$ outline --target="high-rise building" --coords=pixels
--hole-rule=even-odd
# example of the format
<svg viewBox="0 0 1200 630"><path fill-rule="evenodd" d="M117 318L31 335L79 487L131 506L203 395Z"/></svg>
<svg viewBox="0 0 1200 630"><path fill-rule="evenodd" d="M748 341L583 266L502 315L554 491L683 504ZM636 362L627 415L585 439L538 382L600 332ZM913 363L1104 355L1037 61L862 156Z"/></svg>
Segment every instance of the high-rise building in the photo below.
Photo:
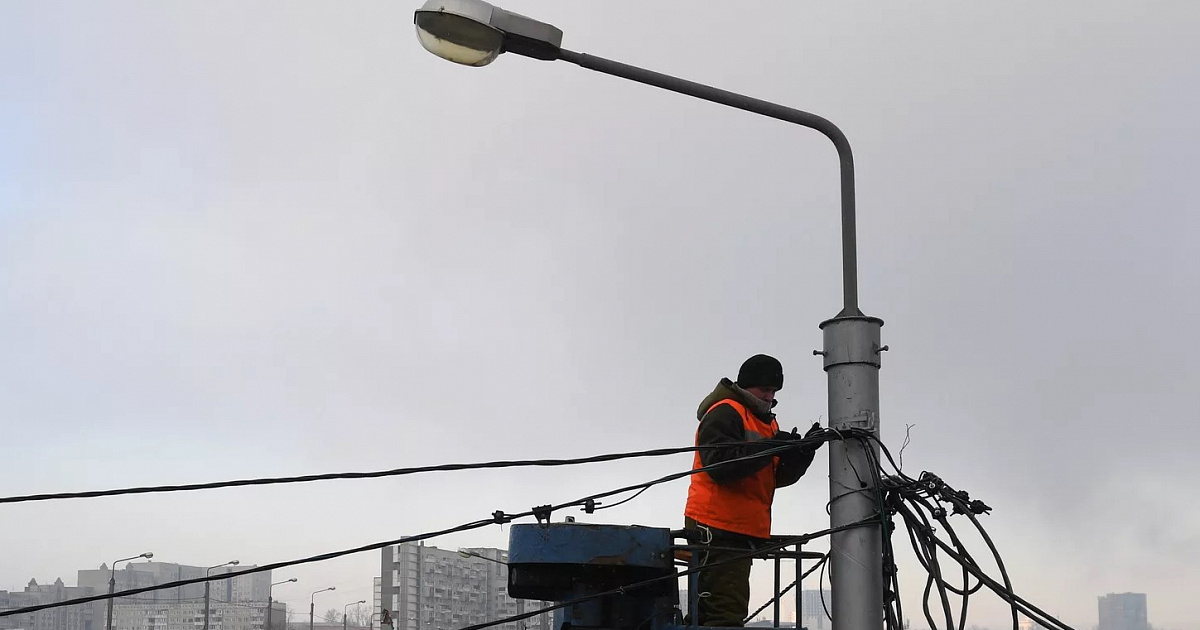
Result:
<svg viewBox="0 0 1200 630"><path fill-rule="evenodd" d="M1099 630L1148 630L1147 599L1145 593L1123 593L1115 594L1111 593L1098 598L1099 620Z"/></svg>
<svg viewBox="0 0 1200 630"><path fill-rule="evenodd" d="M507 554L505 550L489 548L471 548L461 553L418 544L407 543L383 549L380 582L380 601L391 613L395 630L453 630L467 625L491 621L544 607L545 603L509 598L507 591ZM552 614L546 613L523 621L495 626L500 630L551 630Z"/></svg>
<svg viewBox="0 0 1200 630"><path fill-rule="evenodd" d="M798 625L809 630L826 630L832 627L832 623L826 611L830 605L831 599L831 593L827 590L803 590L801 597L801 613Z"/></svg>

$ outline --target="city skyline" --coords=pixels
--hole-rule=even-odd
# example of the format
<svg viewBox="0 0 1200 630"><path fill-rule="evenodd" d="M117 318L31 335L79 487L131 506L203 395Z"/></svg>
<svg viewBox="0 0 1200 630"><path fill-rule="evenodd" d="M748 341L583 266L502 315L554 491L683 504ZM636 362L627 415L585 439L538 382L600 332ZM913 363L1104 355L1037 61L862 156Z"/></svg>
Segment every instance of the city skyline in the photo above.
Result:
<svg viewBox="0 0 1200 630"><path fill-rule="evenodd" d="M395 614L394 630L417 630L415 617L404 618L398 614L409 608L386 574L397 569L401 580L405 580L406 561L420 556L440 581L444 565L467 567L484 575L494 572L503 588L507 550L474 546L449 550L430 545L408 543L383 549L380 575L371 578L373 598L345 605L373 610L370 624L353 623L350 627L376 630L380 606L390 597L392 601L389 611ZM188 620L202 610L203 584L154 590L137 597L115 598L113 630L146 630L145 617L155 611L169 621L155 630L185 630ZM265 630L265 605L272 579L270 570L264 572L213 581L223 584L223 595L213 596L213 630ZM104 563L97 569L78 569L77 585L66 585L60 577L46 585L31 577L23 592L0 588L0 610L97 594L106 590L111 568ZM1174 630L1171 626L1154 625L1150 620L1148 599L1145 593L1125 592L1099 595L1097 622L1075 630ZM205 571L204 567L146 560L129 564L111 574L117 579L117 590L149 586ZM53 616L52 623L39 622L33 630L105 630L101 617L107 601L48 610ZM454 624L431 620L422 630L447 630L540 607L547 603L519 601L514 604L505 604L494 610L489 607L470 612L463 608L461 623L456 608ZM831 598L829 590L803 589L802 598L804 609L800 624L810 630L828 628L829 621L822 608L821 597ZM293 625L298 615L307 617L306 611L276 599L278 618L274 623ZM796 623L792 597L782 599L782 621ZM1022 615L1020 630L1044 630L1041 626ZM21 629L10 617L0 619L0 630ZM522 626L539 630L550 630L548 613L537 624ZM81 610L93 607L91 626L80 621ZM431 581L430 589L468 588ZM686 590L681 582L679 610L686 611ZM327 612L337 613L337 608L317 607L316 616L322 620ZM236 567L220 567L221 574L231 572ZM919 622L911 624L911 630L925 629ZM754 619L769 619L768 609ZM971 624L977 630L989 630L987 625ZM46 593L58 593L58 599L44 597ZM517 625L499 627L509 630L519 630ZM233 619L229 625L223 624L226 617ZM103 574L102 585L95 577ZM240 569L254 569L251 564ZM262 606L245 606L254 602Z"/></svg>

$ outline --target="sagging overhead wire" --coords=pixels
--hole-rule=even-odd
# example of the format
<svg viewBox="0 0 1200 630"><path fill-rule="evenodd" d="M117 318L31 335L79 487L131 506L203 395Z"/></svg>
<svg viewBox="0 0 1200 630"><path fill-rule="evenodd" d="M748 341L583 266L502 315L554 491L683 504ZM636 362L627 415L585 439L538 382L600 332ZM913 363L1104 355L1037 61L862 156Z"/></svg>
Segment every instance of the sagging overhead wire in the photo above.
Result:
<svg viewBox="0 0 1200 630"><path fill-rule="evenodd" d="M829 554L826 554L811 567L802 573L798 579L793 581L786 587L780 591L772 598L766 602L743 620L743 624L750 622L767 608L782 598L786 594L799 584L799 582L824 565L829 560ZM869 524L873 524L875 519L872 519Z"/></svg>
<svg viewBox="0 0 1200 630"><path fill-rule="evenodd" d="M445 535L478 529L494 524L505 524L517 519L535 517L541 520L549 517L552 512L575 507L594 509L597 500L628 492L637 491L700 473L822 442L826 439L814 437L804 440L780 442L755 454L664 476L648 481L594 494L567 502L536 507L530 510L509 514L502 511L494 512L491 518L474 521L444 529L307 557L299 559L272 563L212 576L199 577L156 585L15 609L0 611L0 617L26 614L43 610L126 597L152 591L176 588L209 581L226 580L246 575L332 559L357 553L382 549L390 546L425 540ZM794 539L786 544L796 544Z"/></svg>
<svg viewBox="0 0 1200 630"><path fill-rule="evenodd" d="M70 499L107 497L125 495L193 491L237 487L314 482L331 480L384 478L424 473L526 467L555 467L607 462L638 458L658 457L710 449L749 444L749 441L710 446L665 448L597 455L577 458L563 459L504 460L472 463L455 463L401 468L378 471L329 473L284 477L245 479L190 484L147 486L104 490L35 494L18 496L0 497L0 504Z"/></svg>

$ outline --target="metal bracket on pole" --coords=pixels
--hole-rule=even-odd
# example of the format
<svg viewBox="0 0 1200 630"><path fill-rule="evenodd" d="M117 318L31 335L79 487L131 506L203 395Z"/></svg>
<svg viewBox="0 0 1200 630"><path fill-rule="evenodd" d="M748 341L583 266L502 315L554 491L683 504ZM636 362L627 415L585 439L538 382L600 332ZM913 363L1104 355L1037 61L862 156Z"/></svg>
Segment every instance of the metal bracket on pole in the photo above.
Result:
<svg viewBox="0 0 1200 630"><path fill-rule="evenodd" d="M844 364L861 363L871 365L877 368L881 367L881 353L886 350L886 346L880 346L882 319L864 316L854 317L839 317L822 322L820 326L824 336L824 350L819 353L823 358L824 369L828 372L831 367Z"/></svg>

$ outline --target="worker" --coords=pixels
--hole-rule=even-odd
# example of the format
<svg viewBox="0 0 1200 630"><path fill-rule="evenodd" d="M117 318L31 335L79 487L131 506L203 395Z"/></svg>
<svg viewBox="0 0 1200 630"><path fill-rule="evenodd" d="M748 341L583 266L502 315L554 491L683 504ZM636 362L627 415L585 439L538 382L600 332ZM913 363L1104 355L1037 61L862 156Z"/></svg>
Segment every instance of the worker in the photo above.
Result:
<svg viewBox="0 0 1200 630"><path fill-rule="evenodd" d="M696 435L696 445L702 447L734 442L727 448L698 450L694 458L693 470L742 458L750 458L692 475L685 511L685 527L699 534L700 543L713 548L702 552L701 565L715 565L698 573L699 611L691 611L700 626L741 627L749 610L751 557L731 561L768 542L771 534L771 511L775 489L795 484L808 469L821 442L806 443L778 453L755 458L754 454L787 445L781 442L802 440L822 431L818 422L806 434L780 433L773 409L776 404L775 394L782 389L784 380L781 362L771 356L760 354L748 358L741 366L735 383L724 377L700 404L696 415L700 423Z"/></svg>

